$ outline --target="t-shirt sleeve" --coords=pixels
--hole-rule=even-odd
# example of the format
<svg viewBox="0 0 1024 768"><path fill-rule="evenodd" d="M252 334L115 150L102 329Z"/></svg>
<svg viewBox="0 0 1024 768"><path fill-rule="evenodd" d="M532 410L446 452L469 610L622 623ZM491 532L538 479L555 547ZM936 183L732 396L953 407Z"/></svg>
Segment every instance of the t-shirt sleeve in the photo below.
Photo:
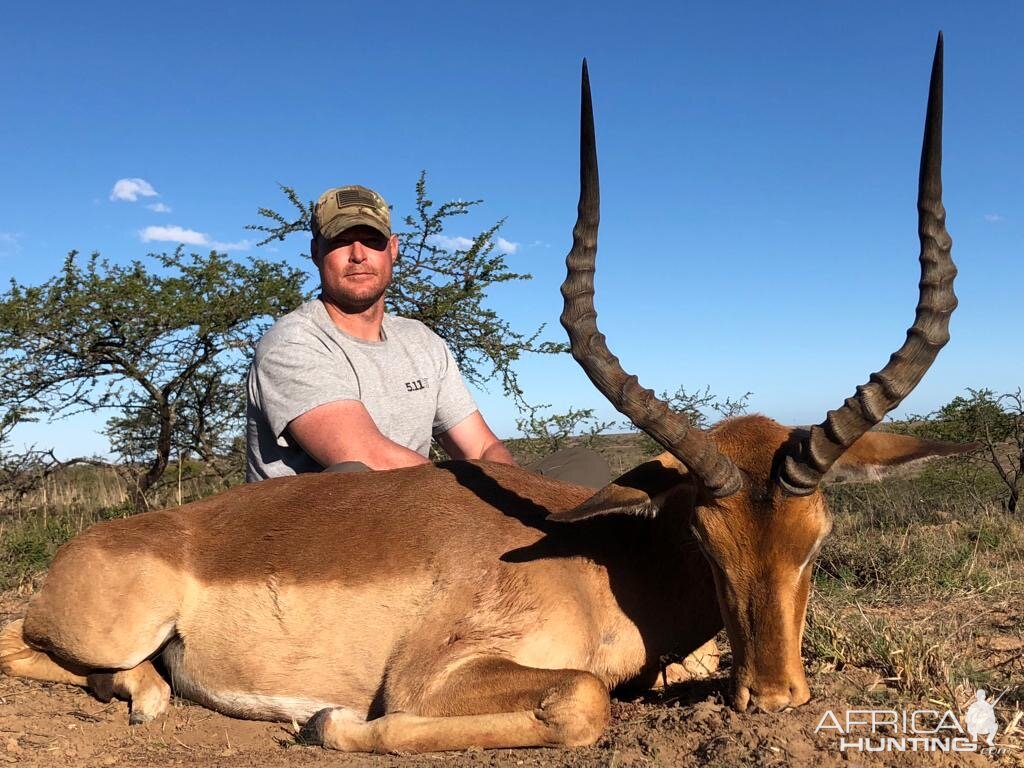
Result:
<svg viewBox="0 0 1024 768"><path fill-rule="evenodd" d="M342 400L360 400L359 379L347 358L329 354L322 342L310 337L299 338L296 333L280 333L260 344L250 372L249 389L250 400L258 405L280 445L289 444L283 436L288 424L295 418L321 405Z"/></svg>
<svg viewBox="0 0 1024 768"><path fill-rule="evenodd" d="M442 353L441 369L439 373L438 400L432 431L436 435L446 432L476 411L477 406L465 383L456 363L447 345L440 337L436 337Z"/></svg>

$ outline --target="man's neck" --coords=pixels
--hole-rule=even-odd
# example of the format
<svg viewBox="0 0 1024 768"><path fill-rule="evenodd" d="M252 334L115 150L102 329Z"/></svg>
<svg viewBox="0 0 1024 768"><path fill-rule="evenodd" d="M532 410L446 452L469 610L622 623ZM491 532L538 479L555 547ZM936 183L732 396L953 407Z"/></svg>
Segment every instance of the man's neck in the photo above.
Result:
<svg viewBox="0 0 1024 768"><path fill-rule="evenodd" d="M381 340L381 330L384 313L384 303L383 298L372 306L365 310L357 313L347 312L321 295L320 300L334 324L345 333L359 339L372 342L377 342Z"/></svg>

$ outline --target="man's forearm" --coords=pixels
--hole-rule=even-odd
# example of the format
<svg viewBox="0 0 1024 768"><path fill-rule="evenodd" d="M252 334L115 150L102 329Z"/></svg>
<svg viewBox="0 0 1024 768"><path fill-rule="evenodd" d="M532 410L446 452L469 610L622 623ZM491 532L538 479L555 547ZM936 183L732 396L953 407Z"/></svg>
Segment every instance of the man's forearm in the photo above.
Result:
<svg viewBox="0 0 1024 768"><path fill-rule="evenodd" d="M372 446L367 446L365 451L355 458L375 470L392 469L429 463L429 459L414 451L381 436L378 440L374 440Z"/></svg>
<svg viewBox="0 0 1024 768"><path fill-rule="evenodd" d="M516 465L517 463L508 450L500 440L488 446L482 453L481 459L498 463Z"/></svg>
<svg viewBox="0 0 1024 768"><path fill-rule="evenodd" d="M450 456L457 459L484 460L500 463L515 465L515 460L504 445L489 428L477 410L445 432L438 434L437 438L441 445Z"/></svg>
<svg viewBox="0 0 1024 768"><path fill-rule="evenodd" d="M341 462L358 461L375 470L396 468L429 463L428 459L416 452L391 440L380 433L364 406L359 401L336 401L319 407L300 416L289 423L288 430L303 450L324 467L329 467Z"/></svg>

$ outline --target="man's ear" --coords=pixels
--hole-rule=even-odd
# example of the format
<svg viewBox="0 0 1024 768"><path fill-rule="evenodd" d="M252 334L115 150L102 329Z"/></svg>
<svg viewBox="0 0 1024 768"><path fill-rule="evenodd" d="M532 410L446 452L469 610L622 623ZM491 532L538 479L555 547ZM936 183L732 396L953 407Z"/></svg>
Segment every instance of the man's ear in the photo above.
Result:
<svg viewBox="0 0 1024 768"><path fill-rule="evenodd" d="M911 436L884 432L867 432L852 445L835 463L824 478L825 482L871 482L879 480L899 468L919 465L936 458L961 454L979 449L981 443L958 443L923 439Z"/></svg>
<svg viewBox="0 0 1024 768"><path fill-rule="evenodd" d="M601 515L624 514L654 517L667 497L676 490L688 490L692 493L696 492L694 482L687 469L673 456L666 452L655 459L640 465L624 474L600 490L584 503L573 509L551 514L547 519L558 522L574 522Z"/></svg>
<svg viewBox="0 0 1024 768"><path fill-rule="evenodd" d="M392 267L395 263L399 254L399 240L398 235L392 234L388 241L387 250L390 256Z"/></svg>
<svg viewBox="0 0 1024 768"><path fill-rule="evenodd" d="M315 237L311 239L310 248L310 252L313 263L320 269L321 264L321 259L319 251L317 239Z"/></svg>

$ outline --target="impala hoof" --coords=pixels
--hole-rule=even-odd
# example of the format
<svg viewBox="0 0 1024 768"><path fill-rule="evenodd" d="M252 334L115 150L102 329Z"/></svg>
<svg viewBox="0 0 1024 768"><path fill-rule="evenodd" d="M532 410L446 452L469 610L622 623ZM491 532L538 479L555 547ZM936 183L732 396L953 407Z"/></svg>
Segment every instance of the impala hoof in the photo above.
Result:
<svg viewBox="0 0 1024 768"><path fill-rule="evenodd" d="M324 742L324 730L327 723L329 722L333 708L324 708L315 713L303 726L296 737L301 744L311 746L323 746Z"/></svg>

